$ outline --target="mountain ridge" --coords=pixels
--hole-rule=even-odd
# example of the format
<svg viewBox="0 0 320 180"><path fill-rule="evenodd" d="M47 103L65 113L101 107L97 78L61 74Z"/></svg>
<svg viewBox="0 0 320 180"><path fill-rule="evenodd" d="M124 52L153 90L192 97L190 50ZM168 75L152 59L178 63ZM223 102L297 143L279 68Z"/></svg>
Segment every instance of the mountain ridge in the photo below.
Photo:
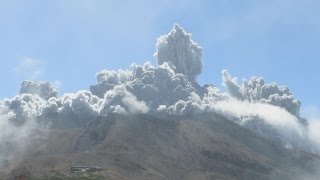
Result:
<svg viewBox="0 0 320 180"><path fill-rule="evenodd" d="M44 148L32 152L17 164L6 177L13 179L22 175L32 179L47 177L55 177L57 172L61 173L65 179L74 177L74 173L70 172L70 167L77 166L102 167L104 171L93 173L99 175L100 179L249 179L298 179L303 174L311 174L316 173L316 164L320 163L320 157L312 154L296 150L286 149L280 144L260 136L252 131L241 126L224 117L214 113L207 113L195 117L187 116L145 114L127 115L112 114L98 117L90 121L82 127L74 128L53 128L49 134Z"/></svg>

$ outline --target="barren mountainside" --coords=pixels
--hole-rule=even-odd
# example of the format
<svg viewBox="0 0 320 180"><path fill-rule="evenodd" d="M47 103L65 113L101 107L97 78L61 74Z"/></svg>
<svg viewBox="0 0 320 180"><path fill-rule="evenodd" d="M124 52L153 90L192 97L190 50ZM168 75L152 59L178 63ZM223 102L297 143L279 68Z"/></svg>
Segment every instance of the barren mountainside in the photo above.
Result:
<svg viewBox="0 0 320 180"><path fill-rule="evenodd" d="M243 179L247 180L266 179L292 180L301 178L316 173L315 165L320 162L320 157L304 152L287 149L276 143L264 138L241 126L217 114L211 113L195 117L160 115L148 115L144 114L132 115L124 115L112 114L95 118L81 128L54 128L50 131L47 139L42 143L44 147L40 148L39 142L34 142L37 147L31 148L26 157L6 166L6 171L11 173L0 175L6 179L76 179L80 178L103 179ZM90 172L72 172L71 167L101 167L102 171Z"/></svg>
<svg viewBox="0 0 320 180"><path fill-rule="evenodd" d="M140 65L133 63L127 70L102 70L96 73L96 82L90 86L90 90L83 89L72 93L59 94L55 84L45 81L35 81L27 80L22 82L19 94L13 97L0 100L0 179L140 179L221 179L260 180L316 180L320 175L320 133L320 121L310 120L301 116L301 103L288 87L274 83L265 81L262 77L253 77L239 81L226 70L221 70L223 90L210 83L201 85L197 80L205 66L212 66L202 64L202 49L181 26L175 24L170 32L157 38L154 56L157 60L156 65L148 61ZM78 78L74 82L83 80Z"/></svg>

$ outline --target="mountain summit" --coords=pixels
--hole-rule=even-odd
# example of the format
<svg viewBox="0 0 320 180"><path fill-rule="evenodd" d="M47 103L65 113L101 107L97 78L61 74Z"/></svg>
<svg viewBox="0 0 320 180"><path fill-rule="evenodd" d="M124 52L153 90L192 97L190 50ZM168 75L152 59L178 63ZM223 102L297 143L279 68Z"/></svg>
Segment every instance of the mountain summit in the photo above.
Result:
<svg viewBox="0 0 320 180"><path fill-rule="evenodd" d="M156 66L149 61L142 65L132 64L128 70L102 70L96 74L97 83L90 86L90 91L84 90L59 96L56 88L50 82L22 81L20 93L14 97L0 101L0 117L2 130L0 134L0 162L1 176L7 179L60 179L84 178L101 179L274 179L304 179L317 177L320 147L316 125L300 116L300 102L287 87L272 83L266 83L263 78L253 77L239 84L237 78L231 76L227 70L222 70L222 80L228 92L223 92L213 85L201 85L196 81L202 70L202 48L191 39L191 35L178 25L174 25L169 34L161 36L157 39L155 56L159 62Z"/></svg>

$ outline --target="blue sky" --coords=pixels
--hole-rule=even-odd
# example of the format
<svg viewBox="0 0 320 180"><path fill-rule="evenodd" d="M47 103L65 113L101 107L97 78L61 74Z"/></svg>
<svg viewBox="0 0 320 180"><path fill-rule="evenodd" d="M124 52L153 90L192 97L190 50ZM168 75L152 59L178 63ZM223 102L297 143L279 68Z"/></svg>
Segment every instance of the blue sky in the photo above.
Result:
<svg viewBox="0 0 320 180"><path fill-rule="evenodd" d="M148 60L156 64L154 57L156 38L160 35L168 33L171 29L174 23L178 23L188 32L192 33L193 40L203 47L203 59L204 69L198 80L201 84L211 83L221 87L221 69L227 69L232 75L242 78L248 78L254 75L264 77L267 82L276 82L283 85L287 85L297 98L302 101L304 109L316 110L320 105L318 94L320 87L318 79L320 75L319 67L320 63L320 0L245 0L241 1L231 0L190 0L160 1L144 0L138 1L120 0L54 0L50 1L36 0L12 0L8 1L0 0L0 80L3 85L0 92L0 98L11 97L18 93L21 81L27 79L52 81L59 85L61 94L65 92L74 92L81 89L88 89L90 85L95 83L95 73L103 69L127 69L131 63L141 64Z"/></svg>

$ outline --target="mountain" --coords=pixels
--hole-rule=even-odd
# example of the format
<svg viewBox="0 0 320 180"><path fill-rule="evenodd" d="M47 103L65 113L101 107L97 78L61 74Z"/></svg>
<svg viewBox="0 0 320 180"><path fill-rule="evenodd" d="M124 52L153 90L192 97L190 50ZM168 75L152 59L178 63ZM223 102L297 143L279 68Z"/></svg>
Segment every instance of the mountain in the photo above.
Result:
<svg viewBox="0 0 320 180"><path fill-rule="evenodd" d="M6 179L106 179L221 179L266 180L270 179L277 180L287 180L304 179L316 174L320 163L320 157L312 154L289 148L285 148L280 144L261 136L246 128L235 123L224 117L214 113L205 113L195 117L157 114L145 114L127 115L111 114L93 119L81 127L67 128L57 127L50 129L45 140L31 142L24 156L6 164L0 176ZM73 172L79 168L84 172ZM84 168L91 169L91 173Z"/></svg>

